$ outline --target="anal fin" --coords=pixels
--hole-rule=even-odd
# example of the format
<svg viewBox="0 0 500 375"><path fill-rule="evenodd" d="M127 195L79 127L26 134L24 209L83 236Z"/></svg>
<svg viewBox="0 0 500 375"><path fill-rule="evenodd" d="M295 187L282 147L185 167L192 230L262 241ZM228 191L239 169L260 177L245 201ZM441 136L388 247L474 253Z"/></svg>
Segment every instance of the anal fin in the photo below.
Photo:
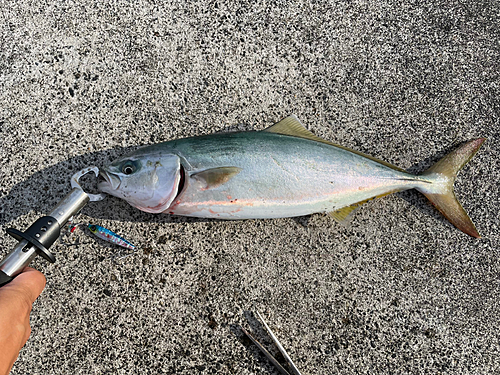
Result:
<svg viewBox="0 0 500 375"><path fill-rule="evenodd" d="M336 221L340 223L341 222L345 220L348 215L358 207L358 203L354 205L348 206L343 208L336 211L334 211L328 212L328 215L334 219Z"/></svg>
<svg viewBox="0 0 500 375"><path fill-rule="evenodd" d="M334 219L336 221L340 223L341 222L345 220L347 216L353 212L353 211L361 206L366 203L375 199L383 197L399 191L401 190L393 190L386 193L375 196L362 201L357 202L351 205L347 206L335 211L328 212L328 215Z"/></svg>

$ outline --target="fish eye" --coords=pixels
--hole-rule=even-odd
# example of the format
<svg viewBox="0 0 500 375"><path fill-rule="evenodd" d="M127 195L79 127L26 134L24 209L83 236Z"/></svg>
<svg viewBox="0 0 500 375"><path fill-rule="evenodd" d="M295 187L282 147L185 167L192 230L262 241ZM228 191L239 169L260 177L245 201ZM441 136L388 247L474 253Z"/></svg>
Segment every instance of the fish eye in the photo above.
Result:
<svg viewBox="0 0 500 375"><path fill-rule="evenodd" d="M94 225L90 225L89 228L92 232L97 230L96 226Z"/></svg>
<svg viewBox="0 0 500 375"><path fill-rule="evenodd" d="M135 165L129 162L129 163L124 164L122 168L122 173L126 175L129 175L135 172L136 168Z"/></svg>

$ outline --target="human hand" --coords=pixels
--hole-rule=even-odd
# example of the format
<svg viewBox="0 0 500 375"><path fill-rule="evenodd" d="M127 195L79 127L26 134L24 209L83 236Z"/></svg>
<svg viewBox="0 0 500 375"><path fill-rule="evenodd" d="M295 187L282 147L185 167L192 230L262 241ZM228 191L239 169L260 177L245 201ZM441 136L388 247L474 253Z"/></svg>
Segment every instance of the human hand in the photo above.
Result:
<svg viewBox="0 0 500 375"><path fill-rule="evenodd" d="M15 362L21 349L25 344L30 336L31 330L29 320L32 304L41 293L45 286L46 280L44 275L40 272L30 267L26 267L23 272L18 275L9 283L0 288L0 375L7 375Z"/></svg>

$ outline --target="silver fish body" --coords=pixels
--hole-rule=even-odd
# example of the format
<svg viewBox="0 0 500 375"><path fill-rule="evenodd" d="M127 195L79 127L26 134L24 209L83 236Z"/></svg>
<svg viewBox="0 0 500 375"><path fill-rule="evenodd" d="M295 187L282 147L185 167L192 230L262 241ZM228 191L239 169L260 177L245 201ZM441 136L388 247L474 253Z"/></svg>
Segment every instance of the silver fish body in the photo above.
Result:
<svg viewBox="0 0 500 375"><path fill-rule="evenodd" d="M180 164L186 167L186 180L184 188L166 212L173 214L209 218L238 219L292 217L321 212L329 212L392 191L408 188L424 183L417 178L340 148L310 140L286 135L264 132L246 132L244 133L220 134L198 138L191 138L162 145L170 152L179 155L185 162ZM226 166L240 168L239 172L222 184L209 189L205 180L197 177L197 172Z"/></svg>
<svg viewBox="0 0 500 375"><path fill-rule="evenodd" d="M384 162L317 138L302 127L296 118L289 117L266 131L254 132L226 133L174 140L142 148L112 163L101 172L105 180L99 184L100 190L125 199L137 208L149 212L163 212L178 215L208 218L237 219L274 218L299 216L322 212L337 212L345 208L352 208L361 202L397 191L416 188L427 195L446 195L454 178L439 170L416 176ZM351 210L347 210L340 214L340 219Z"/></svg>

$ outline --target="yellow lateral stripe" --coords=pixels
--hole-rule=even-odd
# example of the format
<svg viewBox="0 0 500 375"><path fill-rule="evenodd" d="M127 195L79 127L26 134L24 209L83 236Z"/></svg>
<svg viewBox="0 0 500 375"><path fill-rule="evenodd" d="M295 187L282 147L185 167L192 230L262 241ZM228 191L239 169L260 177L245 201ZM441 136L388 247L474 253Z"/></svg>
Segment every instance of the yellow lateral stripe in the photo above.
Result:
<svg viewBox="0 0 500 375"><path fill-rule="evenodd" d="M323 143L346 150L369 159L395 170L405 172L405 170L389 163L371 156L344 146L342 146L318 137L305 128L295 115L291 115L263 131L279 134L299 137Z"/></svg>

